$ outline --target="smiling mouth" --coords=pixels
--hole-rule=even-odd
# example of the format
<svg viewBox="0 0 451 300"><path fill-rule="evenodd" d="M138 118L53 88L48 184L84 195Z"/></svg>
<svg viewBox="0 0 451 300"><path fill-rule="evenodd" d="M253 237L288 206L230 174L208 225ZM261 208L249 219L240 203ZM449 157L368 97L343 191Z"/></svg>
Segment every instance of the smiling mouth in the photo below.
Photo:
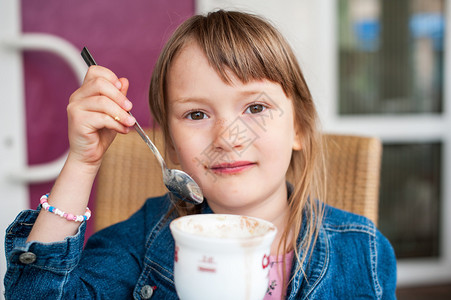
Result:
<svg viewBox="0 0 451 300"><path fill-rule="evenodd" d="M235 161L237 162L226 163L216 164L212 166L210 166L210 170L215 173L220 174L235 174L243 172L255 166L256 164L255 162L243 161Z"/></svg>

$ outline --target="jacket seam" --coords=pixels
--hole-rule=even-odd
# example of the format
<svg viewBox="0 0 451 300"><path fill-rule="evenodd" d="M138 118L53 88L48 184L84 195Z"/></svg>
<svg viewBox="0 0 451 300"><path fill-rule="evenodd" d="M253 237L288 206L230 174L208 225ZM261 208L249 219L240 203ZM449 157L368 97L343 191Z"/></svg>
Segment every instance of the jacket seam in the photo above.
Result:
<svg viewBox="0 0 451 300"><path fill-rule="evenodd" d="M382 295L382 289L378 280L377 267L377 262L378 264L377 258L378 258L377 254L377 250L375 238L374 236L370 236L369 238L371 255L371 268L373 283L376 294L377 299L381 299Z"/></svg>
<svg viewBox="0 0 451 300"><path fill-rule="evenodd" d="M161 231L162 227L164 226L163 222L164 216L163 216L159 218L157 222L152 228L146 242L145 248L148 249L149 249L156 237Z"/></svg>
<svg viewBox="0 0 451 300"><path fill-rule="evenodd" d="M59 295L58 295L57 299L63 299L64 290L64 286L66 285L68 278L68 273L65 273L64 275L64 279L62 281L60 286L59 287L58 292L59 290Z"/></svg>
<svg viewBox="0 0 451 300"><path fill-rule="evenodd" d="M150 264L148 264L148 267L157 273L162 277L168 281L172 284L174 284L174 281L172 280L161 272L154 267ZM154 265L158 266L162 269L165 270L170 274L172 273L167 270L167 269L156 263L152 261L149 261Z"/></svg>
<svg viewBox="0 0 451 300"><path fill-rule="evenodd" d="M10 268L10 267L7 268L7 272L5 273L4 280L4 287L11 286L11 282L15 275L18 271L18 267L16 266L14 266L12 272L9 272ZM5 298L6 299L7 299L6 294L6 288L4 292Z"/></svg>
<svg viewBox="0 0 451 300"><path fill-rule="evenodd" d="M325 230L329 231L338 232L356 232L365 233L369 235L374 237L375 236L375 232L374 228L368 226L356 227L343 226L335 227L327 227L326 225Z"/></svg>
<svg viewBox="0 0 451 300"><path fill-rule="evenodd" d="M325 254L324 263L320 273L320 275L310 288L310 289L303 299L308 299L308 298L310 295L315 289L319 284L320 282L324 277L329 265L329 235L328 235L323 232L324 236L325 236L324 239Z"/></svg>
<svg viewBox="0 0 451 300"><path fill-rule="evenodd" d="M135 299L140 299L138 288L142 288L145 282L148 278L151 271L150 265L149 265L145 262L144 261L144 266L136 285L135 286L133 291L133 295Z"/></svg>

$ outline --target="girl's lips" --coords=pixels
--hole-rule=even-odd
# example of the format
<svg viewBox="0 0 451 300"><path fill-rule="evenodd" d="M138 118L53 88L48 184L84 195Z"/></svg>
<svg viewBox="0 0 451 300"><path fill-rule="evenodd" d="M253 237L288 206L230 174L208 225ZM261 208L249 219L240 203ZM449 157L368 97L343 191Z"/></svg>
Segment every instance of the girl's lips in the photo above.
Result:
<svg viewBox="0 0 451 300"><path fill-rule="evenodd" d="M215 173L226 174L234 174L242 172L251 168L256 165L256 163L247 161L235 161L237 162L227 163L223 163L210 166L210 170Z"/></svg>

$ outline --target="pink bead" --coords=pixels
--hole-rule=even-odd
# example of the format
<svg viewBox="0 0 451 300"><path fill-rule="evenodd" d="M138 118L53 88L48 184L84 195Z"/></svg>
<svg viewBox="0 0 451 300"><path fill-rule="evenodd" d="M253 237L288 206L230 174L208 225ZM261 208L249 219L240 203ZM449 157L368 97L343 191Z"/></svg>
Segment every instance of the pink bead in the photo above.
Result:
<svg viewBox="0 0 451 300"><path fill-rule="evenodd" d="M68 215L67 213L66 219L70 221L73 221L74 219L74 215L70 213Z"/></svg>
<svg viewBox="0 0 451 300"><path fill-rule="evenodd" d="M65 213L63 214L63 218L66 218L66 220L68 215L69 214Z"/></svg>

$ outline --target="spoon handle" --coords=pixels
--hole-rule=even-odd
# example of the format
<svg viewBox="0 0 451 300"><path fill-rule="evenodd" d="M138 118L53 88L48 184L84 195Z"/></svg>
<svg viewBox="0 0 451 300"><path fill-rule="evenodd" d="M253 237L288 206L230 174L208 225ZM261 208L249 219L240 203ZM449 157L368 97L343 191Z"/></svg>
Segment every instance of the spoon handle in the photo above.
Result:
<svg viewBox="0 0 451 300"><path fill-rule="evenodd" d="M156 157L159 162L161 166L164 172L167 168L164 160L160 153L156 147L136 120L134 127L134 128L145 142ZM81 53L81 55L88 66L97 65L97 64L93 58L89 51L86 47L84 47ZM133 116L129 110L128 113L132 116Z"/></svg>
<svg viewBox="0 0 451 300"><path fill-rule="evenodd" d="M134 125L134 128L145 142L156 157L159 162L164 172L167 168L165 162L160 153L156 147L148 136L142 128L137 121L136 121ZM133 116L130 111L128 113L132 116Z"/></svg>

